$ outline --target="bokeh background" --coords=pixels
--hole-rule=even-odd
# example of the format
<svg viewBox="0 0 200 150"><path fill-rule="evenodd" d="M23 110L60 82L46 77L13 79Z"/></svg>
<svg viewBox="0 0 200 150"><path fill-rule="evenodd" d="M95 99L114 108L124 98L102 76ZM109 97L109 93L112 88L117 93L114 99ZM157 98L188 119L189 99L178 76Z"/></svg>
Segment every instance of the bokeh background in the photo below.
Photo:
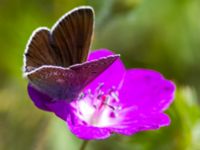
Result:
<svg viewBox="0 0 200 150"><path fill-rule="evenodd" d="M69 132L65 123L52 114L44 112L36 108L29 99L26 91L27 81L22 76L23 54L27 41L33 30L40 26L44 26L51 27L58 18L71 9L77 6L84 5L88 5L93 6L96 13L96 23L95 34L92 49L107 48L119 53L127 68L147 68L154 69L161 72L165 77L174 81L177 86L176 99L167 112L171 117L172 121L170 126L159 129L161 130L142 132L130 137L115 135L106 140L95 141L91 141L87 148L89 150L176 150L200 150L200 43L200 0L28 0L0 0L0 150L78 150L82 142Z"/></svg>

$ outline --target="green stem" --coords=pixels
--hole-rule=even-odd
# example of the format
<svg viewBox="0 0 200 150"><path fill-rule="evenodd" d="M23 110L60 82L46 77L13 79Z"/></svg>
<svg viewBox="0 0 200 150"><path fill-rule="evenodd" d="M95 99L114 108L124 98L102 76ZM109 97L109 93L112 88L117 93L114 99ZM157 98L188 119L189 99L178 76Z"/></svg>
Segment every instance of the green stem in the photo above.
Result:
<svg viewBox="0 0 200 150"><path fill-rule="evenodd" d="M82 146L81 144L80 150L85 150L86 147L89 141L90 140L86 141L87 140L83 141Z"/></svg>

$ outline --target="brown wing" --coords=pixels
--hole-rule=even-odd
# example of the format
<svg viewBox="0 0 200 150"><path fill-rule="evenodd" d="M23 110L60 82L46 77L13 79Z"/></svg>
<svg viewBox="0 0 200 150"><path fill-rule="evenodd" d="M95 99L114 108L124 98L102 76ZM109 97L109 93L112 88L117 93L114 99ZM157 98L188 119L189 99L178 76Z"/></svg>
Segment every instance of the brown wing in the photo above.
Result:
<svg viewBox="0 0 200 150"><path fill-rule="evenodd" d="M59 100L65 100L69 102L77 98L79 94L84 87L92 81L116 61L119 56L120 55L112 55L114 56L110 56L96 60L67 68L56 67L50 66L44 66L31 72L27 73L27 75L30 81L35 88L51 97L54 101Z"/></svg>
<svg viewBox="0 0 200 150"><path fill-rule="evenodd" d="M89 7L80 7L71 11L65 15L56 23L51 32L46 28L40 28L35 31L31 37L27 46L24 58L24 72L28 72L43 65L51 65L58 66L67 67L71 65L85 61L87 58L88 53L91 41L93 30L93 9Z"/></svg>
<svg viewBox="0 0 200 150"><path fill-rule="evenodd" d="M65 67L74 64L81 63L85 61L86 61L90 47L93 32L94 16L93 9L89 7L80 7L73 10L61 18L54 26L52 30L52 41L54 42L54 46L57 52L60 53L61 58L62 62Z"/></svg>
<svg viewBox="0 0 200 150"><path fill-rule="evenodd" d="M34 31L27 46L27 49L24 55L25 59L24 61L25 61L24 71L27 72L28 72L45 64L51 65L55 65L54 51L51 46L49 41L50 33L48 29L46 28L39 28L35 31Z"/></svg>
<svg viewBox="0 0 200 150"><path fill-rule="evenodd" d="M41 92L45 94L46 94L52 98L52 100L64 100L71 101L72 99L77 97L80 91L80 88L76 82L76 74L73 70L61 68L62 67L44 66L40 68L35 70L34 71L27 74L28 77L32 85Z"/></svg>
<svg viewBox="0 0 200 150"><path fill-rule="evenodd" d="M119 55L111 55L111 56L100 58L100 59L89 62L84 63L80 65L77 65L70 67L70 69L75 71L78 77L78 79L83 88L91 82L103 72L113 64L119 57Z"/></svg>

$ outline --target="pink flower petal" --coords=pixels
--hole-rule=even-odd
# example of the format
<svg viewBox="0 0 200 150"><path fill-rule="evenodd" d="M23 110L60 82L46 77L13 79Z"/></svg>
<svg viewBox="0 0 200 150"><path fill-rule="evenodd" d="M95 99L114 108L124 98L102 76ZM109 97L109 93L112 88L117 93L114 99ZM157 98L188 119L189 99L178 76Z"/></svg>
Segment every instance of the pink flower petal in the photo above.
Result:
<svg viewBox="0 0 200 150"><path fill-rule="evenodd" d="M91 83L85 88L85 90L90 89L96 90L95 89L100 85L98 84L104 83L104 85L102 89L103 91L107 91L113 87L114 87L118 88L120 85L125 74L125 68L121 60L119 59L118 59L105 71L101 74ZM113 55L113 52L110 51L106 49L100 49L102 50L98 50L90 53L88 60L99 59L99 58L108 56Z"/></svg>
<svg viewBox="0 0 200 150"><path fill-rule="evenodd" d="M30 83L28 86L28 93L30 97L34 103L38 108L43 110L46 111L54 112L57 116L64 120L66 120L67 114L68 116L69 109L69 105L66 101L60 100L62 101L51 102L51 98L35 89Z"/></svg>
<svg viewBox="0 0 200 150"><path fill-rule="evenodd" d="M67 120L68 126L71 132L77 136L77 137L82 139L85 140L102 139L104 139L110 136L111 134L109 130L110 129L105 128L101 128L92 126L86 125L82 123L80 123L80 121L76 116L72 115L68 115L68 119Z"/></svg>
<svg viewBox="0 0 200 150"><path fill-rule="evenodd" d="M122 89L120 91L120 100L122 104L127 106L131 106L133 105L138 107L138 109L145 110L149 109L155 111L163 111L170 105L173 100L174 96L175 86L171 81L165 79L161 74L157 72L152 70L140 69L132 69L127 71Z"/></svg>
<svg viewBox="0 0 200 150"><path fill-rule="evenodd" d="M28 84L28 93L30 97L36 106L40 109L47 111L51 111L51 109L45 104L49 103L50 99L51 101L51 98L35 89L32 85L31 87L31 84Z"/></svg>
<svg viewBox="0 0 200 150"><path fill-rule="evenodd" d="M154 113L148 112L150 113L138 113L134 116L135 115L128 114L131 116L127 116L126 120L123 121L118 127L114 127L112 130L117 133L129 136L141 131L152 130L156 130L163 126L168 126L170 123L170 119L166 114L162 113Z"/></svg>

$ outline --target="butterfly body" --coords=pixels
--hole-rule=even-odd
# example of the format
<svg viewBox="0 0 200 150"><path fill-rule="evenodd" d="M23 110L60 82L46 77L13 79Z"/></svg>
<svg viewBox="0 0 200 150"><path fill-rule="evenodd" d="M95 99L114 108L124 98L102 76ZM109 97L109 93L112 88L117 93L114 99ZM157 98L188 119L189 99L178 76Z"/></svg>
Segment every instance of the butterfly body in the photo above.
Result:
<svg viewBox="0 0 200 150"><path fill-rule="evenodd" d="M109 67L119 56L118 55L106 57L100 59L87 62L87 58L92 39L94 22L94 15L92 7L80 7L71 11L65 15L53 26L51 30L45 27L39 28L34 31L28 43L24 56L24 76L28 78L30 82L36 89L52 98L52 101L62 100L71 101L77 98L79 94L84 87L92 81L99 75Z"/></svg>

